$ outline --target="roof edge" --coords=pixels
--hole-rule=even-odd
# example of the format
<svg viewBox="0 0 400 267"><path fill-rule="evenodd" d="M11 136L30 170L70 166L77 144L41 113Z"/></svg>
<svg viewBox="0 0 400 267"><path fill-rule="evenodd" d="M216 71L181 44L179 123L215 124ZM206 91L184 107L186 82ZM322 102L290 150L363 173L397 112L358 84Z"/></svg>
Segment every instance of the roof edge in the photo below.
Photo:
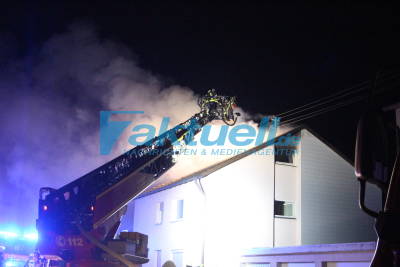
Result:
<svg viewBox="0 0 400 267"><path fill-rule="evenodd" d="M214 164L210 166L197 171L190 174L181 178L176 181L166 185L144 193L140 194L137 198L142 198L165 190L170 189L176 186L191 182L192 181L203 178L226 166L227 166L262 149L272 145L278 141L280 137L284 136L290 133L294 133L299 132L304 128L302 127L297 127L284 133L278 136L259 145L249 149L239 154L220 162Z"/></svg>

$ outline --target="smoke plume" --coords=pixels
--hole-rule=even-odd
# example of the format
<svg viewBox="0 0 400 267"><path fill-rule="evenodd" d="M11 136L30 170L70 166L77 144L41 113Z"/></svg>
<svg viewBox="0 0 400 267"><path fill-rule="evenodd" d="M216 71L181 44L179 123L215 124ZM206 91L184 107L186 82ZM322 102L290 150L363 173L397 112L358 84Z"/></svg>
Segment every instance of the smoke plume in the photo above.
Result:
<svg viewBox="0 0 400 267"><path fill-rule="evenodd" d="M43 44L38 53L22 58L4 57L0 72L0 118L2 129L0 136L1 159L0 164L0 214L0 225L15 223L21 226L32 226L37 215L38 188L45 186L57 188L73 180L106 162L123 151L121 143L109 156L99 155L99 111L104 110L144 110L144 116L134 116L135 122L160 124L162 117L167 116L171 119L169 127L187 119L198 111L196 96L190 89L176 85L166 87L157 76L139 66L134 55L128 48L120 44L99 38L92 27L81 24L74 24L65 33L56 35ZM206 166L216 159L204 158L198 159L188 158L181 163L182 167L170 172L166 176L182 176ZM0 51L0 55L6 55L8 51ZM128 136L129 132L121 138Z"/></svg>

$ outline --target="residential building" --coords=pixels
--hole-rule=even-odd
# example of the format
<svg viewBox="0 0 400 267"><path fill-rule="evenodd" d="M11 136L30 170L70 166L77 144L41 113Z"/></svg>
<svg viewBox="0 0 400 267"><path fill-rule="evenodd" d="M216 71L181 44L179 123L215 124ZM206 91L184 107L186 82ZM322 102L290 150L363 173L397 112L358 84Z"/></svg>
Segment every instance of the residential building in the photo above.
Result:
<svg viewBox="0 0 400 267"><path fill-rule="evenodd" d="M170 183L146 192L130 204L129 214L133 230L149 235L149 250L150 262L144 266L159 267L168 260L174 261L177 267L188 266L205 266L210 267L239 266L243 251L253 248L268 248L307 245L374 241L377 237L373 229L374 221L358 208L358 185L352 164L332 147L309 129L298 128L288 132L293 136L299 137L299 142L291 147L261 145L250 150ZM380 193L372 187L367 196L368 206L378 208L380 204Z"/></svg>

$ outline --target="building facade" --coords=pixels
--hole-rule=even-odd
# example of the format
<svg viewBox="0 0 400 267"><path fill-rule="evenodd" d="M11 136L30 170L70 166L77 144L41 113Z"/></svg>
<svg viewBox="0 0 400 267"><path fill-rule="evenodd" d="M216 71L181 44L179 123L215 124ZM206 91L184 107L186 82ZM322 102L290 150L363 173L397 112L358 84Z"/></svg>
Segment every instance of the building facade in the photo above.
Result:
<svg viewBox="0 0 400 267"><path fill-rule="evenodd" d="M312 132L306 129L296 129L291 133L300 137L300 142L294 147L266 147L262 145L254 149L252 154L242 154L158 189L145 193L131 203L127 216L131 218L129 229L149 235L149 250L150 262L144 266L159 267L168 260L174 261L177 267L186 266L205 266L210 267L239 266L243 251L254 248L268 248L320 244L375 241L376 237L373 228L373 220L362 212L358 206L358 183L354 175L354 167ZM377 190L370 191L367 197L369 206L379 207L380 196Z"/></svg>

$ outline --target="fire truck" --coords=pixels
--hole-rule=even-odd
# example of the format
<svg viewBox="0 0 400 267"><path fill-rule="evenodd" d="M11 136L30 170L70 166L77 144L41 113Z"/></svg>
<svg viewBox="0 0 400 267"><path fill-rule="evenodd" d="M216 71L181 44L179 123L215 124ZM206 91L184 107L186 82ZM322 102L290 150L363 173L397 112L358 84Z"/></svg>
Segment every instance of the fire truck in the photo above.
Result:
<svg viewBox="0 0 400 267"><path fill-rule="evenodd" d="M213 88L197 100L201 111L194 115L186 121L147 142L132 149L83 176L57 189L46 187L40 189L39 196L39 212L36 224L39 235L35 257L31 261L31 265L40 266L77 266L81 267L96 266L123 266L138 267L148 262L147 235L135 232L121 232L117 237L117 232L128 203L152 185L161 175L174 166L177 152L176 147L189 144L205 125L215 120L221 120L229 125L234 125L240 113L234 113L235 97L217 95Z"/></svg>
<svg viewBox="0 0 400 267"><path fill-rule="evenodd" d="M400 233L399 229L400 221L400 101L398 103L386 106L382 108L378 107L369 108L361 118L358 124L356 140L355 161L355 173L360 183L359 204L362 210L375 219L375 228L378 238L377 244L374 256L370 266L373 267L393 267L400 266ZM365 197L367 193L367 184L371 184L376 186L381 190L382 196L382 206L380 211L370 209L365 203Z"/></svg>

